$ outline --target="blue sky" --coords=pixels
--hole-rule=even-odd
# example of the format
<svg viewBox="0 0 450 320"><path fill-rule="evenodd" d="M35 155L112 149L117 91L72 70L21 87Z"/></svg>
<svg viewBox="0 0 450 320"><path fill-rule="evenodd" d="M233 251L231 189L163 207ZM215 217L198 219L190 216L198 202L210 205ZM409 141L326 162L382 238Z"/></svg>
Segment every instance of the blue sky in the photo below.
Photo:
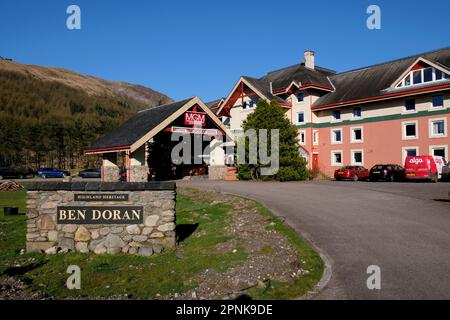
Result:
<svg viewBox="0 0 450 320"><path fill-rule="evenodd" d="M117 81L124 81L140 84L162 92L177 100L196 95L207 101L227 95L241 74L260 77L269 71L297 63L302 59L305 48L316 51L316 64L339 71L344 71L434 49L450 46L450 0L428 0L425 7L422 1L403 0L387 1L344 0L340 1L301 0L287 1L237 1L233 0L213 1L188 1L42 0L36 1L0 0L0 55L22 63L66 68L82 73ZM69 31L66 27L66 9L71 4L80 5L82 30ZM371 3L381 7L381 30L369 30L366 26L366 9Z"/></svg>

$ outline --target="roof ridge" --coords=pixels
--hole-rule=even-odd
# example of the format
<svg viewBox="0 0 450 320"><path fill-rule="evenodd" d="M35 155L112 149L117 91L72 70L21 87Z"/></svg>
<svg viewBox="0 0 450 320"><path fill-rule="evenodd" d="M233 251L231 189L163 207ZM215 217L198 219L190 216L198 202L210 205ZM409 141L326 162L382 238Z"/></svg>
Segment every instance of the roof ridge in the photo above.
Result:
<svg viewBox="0 0 450 320"><path fill-rule="evenodd" d="M156 109L161 107L165 107L169 105L171 105L185 101L189 101L195 98L195 96L192 96L192 97L184 99L177 101L172 102L157 106L153 107L150 107L146 109L140 110L136 113L139 113L147 111Z"/></svg>
<svg viewBox="0 0 450 320"><path fill-rule="evenodd" d="M445 47L438 49L432 50L425 52L420 53L411 55L405 57L389 60L384 62L378 63L371 65L366 66L337 73L332 76L340 75L353 72L360 71L387 64L413 58L418 57L429 54L448 49L450 49L450 46L446 47Z"/></svg>

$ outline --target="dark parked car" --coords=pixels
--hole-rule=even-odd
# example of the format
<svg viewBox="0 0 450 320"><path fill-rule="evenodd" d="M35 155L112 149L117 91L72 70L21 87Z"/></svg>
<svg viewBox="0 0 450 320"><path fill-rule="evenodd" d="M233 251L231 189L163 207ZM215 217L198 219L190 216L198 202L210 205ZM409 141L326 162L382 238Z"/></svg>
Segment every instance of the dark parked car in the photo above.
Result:
<svg viewBox="0 0 450 320"><path fill-rule="evenodd" d="M5 179L22 179L26 177L27 175L27 174L23 172L17 171L11 168L0 168L0 180Z"/></svg>
<svg viewBox="0 0 450 320"><path fill-rule="evenodd" d="M369 174L369 170L362 166L345 166L335 171L334 176L336 180L351 180L356 181L361 180L365 180L368 178Z"/></svg>
<svg viewBox="0 0 450 320"><path fill-rule="evenodd" d="M442 168L442 172L441 177L443 181L450 181L450 162L448 162L447 165Z"/></svg>
<svg viewBox="0 0 450 320"><path fill-rule="evenodd" d="M94 169L85 169L81 171L80 171L78 175L83 178L101 178L101 171L102 170L93 168Z"/></svg>
<svg viewBox="0 0 450 320"><path fill-rule="evenodd" d="M391 181L391 182L404 180L405 173L405 169L399 165L393 164L377 164L371 168L369 176L369 181Z"/></svg>
<svg viewBox="0 0 450 320"><path fill-rule="evenodd" d="M43 168L38 170L37 169L36 175L37 175L42 178L62 178L68 176L70 176L70 172L63 170L51 168Z"/></svg>

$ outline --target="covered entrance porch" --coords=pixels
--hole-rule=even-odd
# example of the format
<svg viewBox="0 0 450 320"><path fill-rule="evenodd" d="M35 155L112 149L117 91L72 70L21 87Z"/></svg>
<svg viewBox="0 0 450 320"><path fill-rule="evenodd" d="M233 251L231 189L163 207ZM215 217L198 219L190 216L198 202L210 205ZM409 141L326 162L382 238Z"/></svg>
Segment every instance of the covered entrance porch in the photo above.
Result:
<svg viewBox="0 0 450 320"><path fill-rule="evenodd" d="M209 179L216 180L224 179L227 171L226 160L227 151L233 153L232 146L223 142L232 141L231 136L221 122L197 96L189 99L141 111L115 130L97 141L90 150L86 150L84 154L101 154L103 158L102 163L102 181L115 181L142 182L154 180L165 180L180 179L186 176L208 176Z"/></svg>

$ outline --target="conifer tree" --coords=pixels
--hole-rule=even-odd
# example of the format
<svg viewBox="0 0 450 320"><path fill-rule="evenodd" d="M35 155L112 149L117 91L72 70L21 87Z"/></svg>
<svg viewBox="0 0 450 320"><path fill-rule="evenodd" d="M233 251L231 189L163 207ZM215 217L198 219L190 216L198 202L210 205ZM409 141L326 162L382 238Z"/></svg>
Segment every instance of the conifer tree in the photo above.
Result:
<svg viewBox="0 0 450 320"><path fill-rule="evenodd" d="M281 181L304 180L308 179L308 171L306 165L306 161L300 155L297 134L297 130L288 119L285 115L285 110L274 102L269 103L263 100L260 100L255 110L251 113L243 124L244 131L254 129L258 132L259 129L268 129L268 150L270 150L271 143L270 140L270 129L279 129L279 169L277 173L271 176L260 176L262 166L259 160L259 142L258 145L258 163L254 164L248 164L248 140L246 144L246 164L242 164L238 165L238 177L243 180L254 179L261 179L266 180L275 179Z"/></svg>

